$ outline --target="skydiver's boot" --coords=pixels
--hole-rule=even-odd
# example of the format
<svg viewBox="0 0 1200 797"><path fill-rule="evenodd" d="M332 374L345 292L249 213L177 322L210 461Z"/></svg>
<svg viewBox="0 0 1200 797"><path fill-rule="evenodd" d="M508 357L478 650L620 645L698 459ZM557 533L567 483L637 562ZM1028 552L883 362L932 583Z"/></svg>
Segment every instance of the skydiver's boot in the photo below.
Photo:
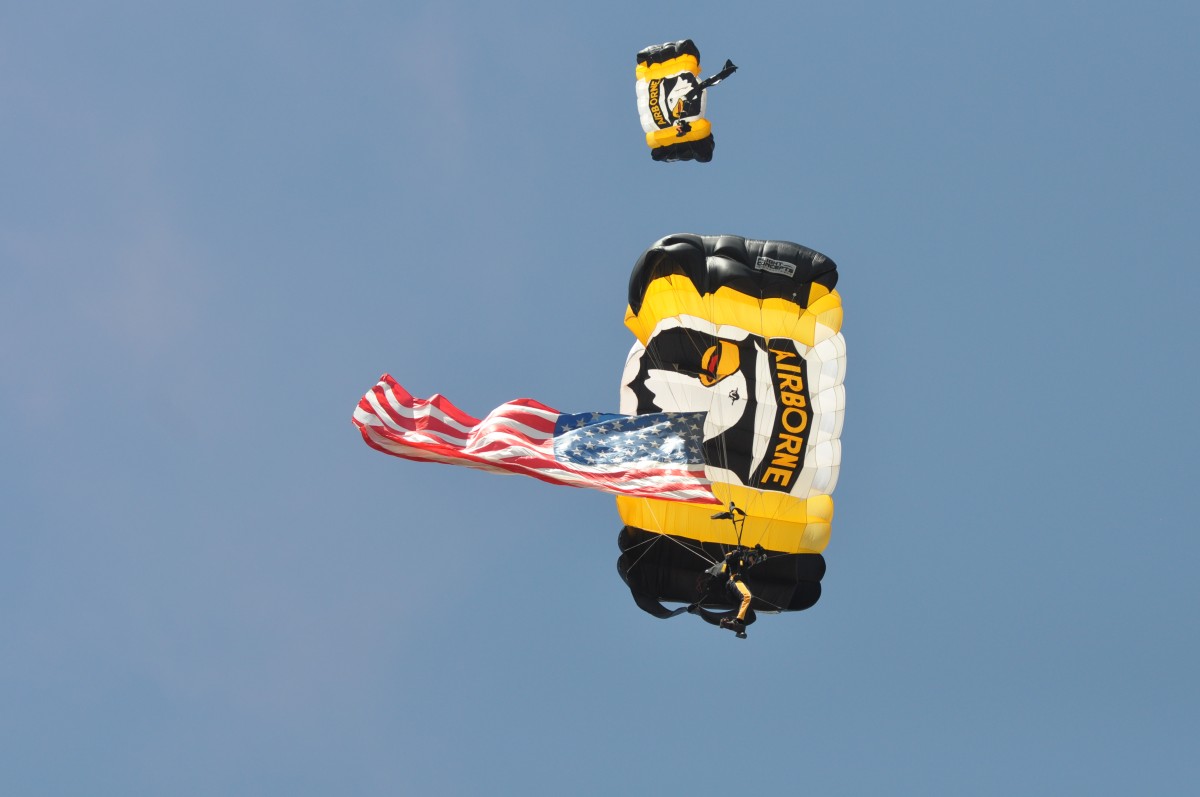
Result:
<svg viewBox="0 0 1200 797"><path fill-rule="evenodd" d="M720 627L733 631L738 638L746 638L745 627L744 622L735 618L723 618L720 622Z"/></svg>

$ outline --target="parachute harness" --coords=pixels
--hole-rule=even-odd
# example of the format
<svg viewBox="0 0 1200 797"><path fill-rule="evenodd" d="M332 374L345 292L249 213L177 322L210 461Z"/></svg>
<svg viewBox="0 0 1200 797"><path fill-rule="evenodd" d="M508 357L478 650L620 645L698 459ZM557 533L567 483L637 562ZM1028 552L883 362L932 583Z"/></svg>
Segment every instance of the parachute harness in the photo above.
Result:
<svg viewBox="0 0 1200 797"><path fill-rule="evenodd" d="M726 519L730 520L735 530L738 548L742 548L742 528L745 522L746 512L737 507L735 503L731 501L728 510L714 514L710 517L715 520ZM761 545L754 546L757 551L748 570L756 565L766 561L770 558L763 550ZM777 611L783 611L783 607L765 599L760 595L755 594L754 599L770 606Z"/></svg>

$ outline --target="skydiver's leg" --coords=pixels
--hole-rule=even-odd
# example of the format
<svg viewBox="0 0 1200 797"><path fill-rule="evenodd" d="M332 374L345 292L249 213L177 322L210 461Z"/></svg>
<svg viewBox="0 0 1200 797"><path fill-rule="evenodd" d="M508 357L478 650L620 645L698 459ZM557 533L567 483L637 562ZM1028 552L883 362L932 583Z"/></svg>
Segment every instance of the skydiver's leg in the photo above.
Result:
<svg viewBox="0 0 1200 797"><path fill-rule="evenodd" d="M741 579L737 579L733 581L733 585L741 595L742 599L737 616L738 622L744 622L746 614L750 606L752 598L751 592Z"/></svg>

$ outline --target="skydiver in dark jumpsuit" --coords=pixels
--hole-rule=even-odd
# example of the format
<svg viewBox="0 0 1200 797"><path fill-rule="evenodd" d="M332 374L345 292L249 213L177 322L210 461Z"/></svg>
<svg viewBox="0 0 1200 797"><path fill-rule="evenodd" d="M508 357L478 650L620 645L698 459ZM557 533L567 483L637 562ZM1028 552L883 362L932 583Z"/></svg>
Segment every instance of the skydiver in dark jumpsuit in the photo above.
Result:
<svg viewBox="0 0 1200 797"><path fill-rule="evenodd" d="M717 577L725 577L725 590L733 600L740 600L740 605L735 618L725 618L720 621L720 627L735 631L737 638L746 638L745 627L745 618L752 602L752 594L742 578L745 573L762 559L764 552L760 544L751 549L736 547L726 554L723 561L709 569L709 573Z"/></svg>

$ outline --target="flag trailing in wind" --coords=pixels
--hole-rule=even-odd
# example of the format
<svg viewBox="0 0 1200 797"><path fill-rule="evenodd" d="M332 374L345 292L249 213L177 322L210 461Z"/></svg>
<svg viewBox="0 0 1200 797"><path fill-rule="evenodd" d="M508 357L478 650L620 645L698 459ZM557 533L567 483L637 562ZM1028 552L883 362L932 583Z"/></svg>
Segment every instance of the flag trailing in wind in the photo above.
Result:
<svg viewBox="0 0 1200 797"><path fill-rule="evenodd" d="M359 402L352 419L369 446L400 458L462 465L489 471L527 475L551 483L590 488L618 494L703 504L719 504L705 475L702 438L704 414L687 412L653 413L633 416L603 413L564 414L531 399L518 399L499 406L481 420L468 415L439 394L423 400L414 397L387 374Z"/></svg>

